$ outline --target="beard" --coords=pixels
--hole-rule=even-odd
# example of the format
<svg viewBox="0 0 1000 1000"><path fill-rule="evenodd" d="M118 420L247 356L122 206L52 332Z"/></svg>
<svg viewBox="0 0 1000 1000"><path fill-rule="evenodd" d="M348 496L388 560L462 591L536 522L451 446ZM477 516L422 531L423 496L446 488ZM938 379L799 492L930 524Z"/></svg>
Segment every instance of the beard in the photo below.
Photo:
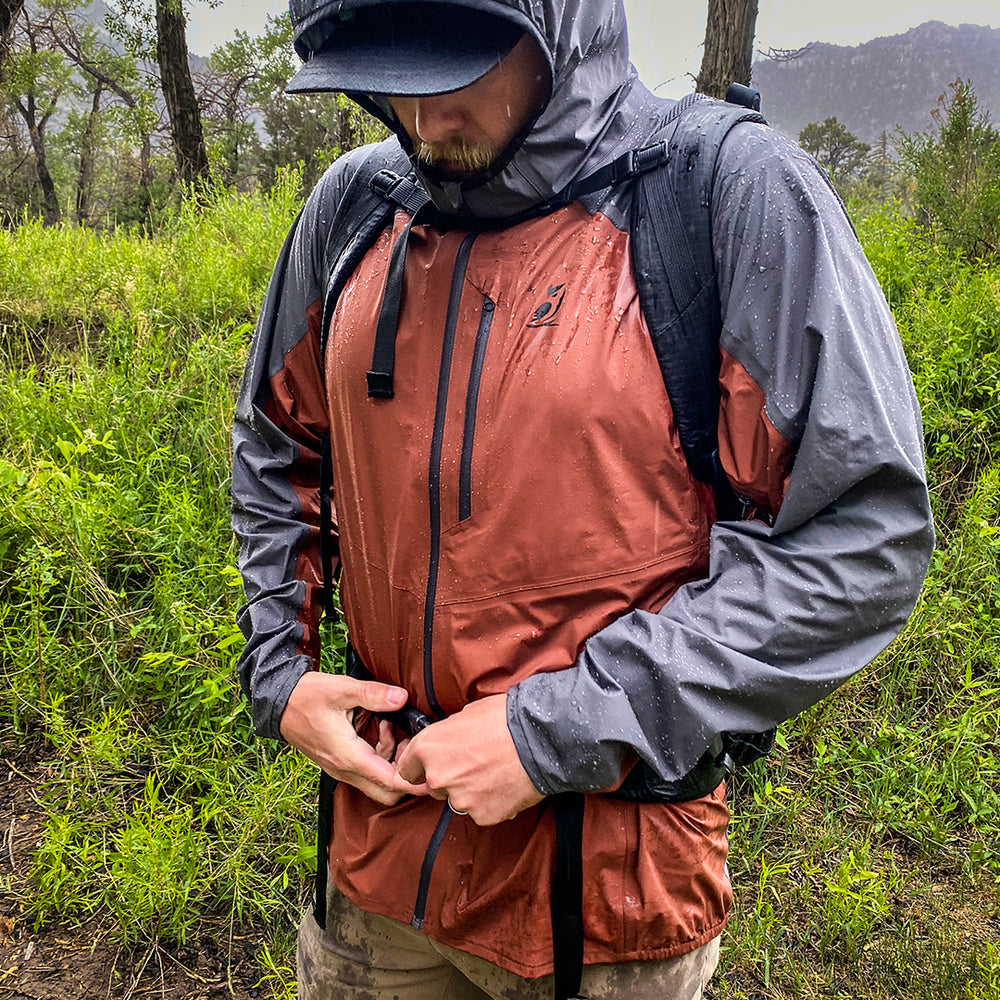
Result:
<svg viewBox="0 0 1000 1000"><path fill-rule="evenodd" d="M444 142L418 142L415 150L418 161L423 165L433 168L444 174L460 178L472 176L488 168L500 154L501 150L494 143L470 143L459 140Z"/></svg>

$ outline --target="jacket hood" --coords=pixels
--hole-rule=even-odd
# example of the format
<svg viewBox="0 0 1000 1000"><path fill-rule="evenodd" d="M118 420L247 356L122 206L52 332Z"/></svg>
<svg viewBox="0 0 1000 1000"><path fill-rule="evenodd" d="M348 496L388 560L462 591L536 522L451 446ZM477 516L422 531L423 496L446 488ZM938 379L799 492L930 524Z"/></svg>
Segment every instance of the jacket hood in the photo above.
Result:
<svg viewBox="0 0 1000 1000"><path fill-rule="evenodd" d="M526 132L516 137L494 166L473 179L451 183L430 177L414 161L414 170L438 209L450 215L484 218L507 218L548 200L569 184L605 163L637 115L628 98L638 82L629 61L626 24L622 0L439 0L443 3L497 14L521 24L540 47L550 67L552 82L548 103ZM398 135L405 150L411 152L411 145L394 118L365 95L350 95L370 111L374 112ZM343 9L363 5L364 0L344 0Z"/></svg>

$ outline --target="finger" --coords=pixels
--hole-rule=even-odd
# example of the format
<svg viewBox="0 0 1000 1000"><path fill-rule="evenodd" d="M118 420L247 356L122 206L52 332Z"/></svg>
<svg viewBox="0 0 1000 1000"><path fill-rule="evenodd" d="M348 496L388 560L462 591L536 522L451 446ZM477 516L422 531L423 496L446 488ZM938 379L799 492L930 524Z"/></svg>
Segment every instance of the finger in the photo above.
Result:
<svg viewBox="0 0 1000 1000"><path fill-rule="evenodd" d="M392 792L381 787L381 786L359 781L354 786L367 797L382 805L389 806L394 805L404 797L404 793L400 792Z"/></svg>
<svg viewBox="0 0 1000 1000"><path fill-rule="evenodd" d="M365 741L358 739L360 746L344 760L340 764L336 769L340 773L333 775L358 788L377 801L384 802L390 798L395 801L404 794L416 795L425 794L425 790L418 784L408 782L400 776L396 768L387 760L376 754Z"/></svg>
<svg viewBox="0 0 1000 1000"><path fill-rule="evenodd" d="M379 724L378 739L375 748L376 755L387 761L392 761L394 755L396 751L396 739L394 726L386 720L381 720Z"/></svg>
<svg viewBox="0 0 1000 1000"><path fill-rule="evenodd" d="M395 749L394 762L398 767L399 759L405 752L411 741L411 737L405 737L398 741Z"/></svg>
<svg viewBox="0 0 1000 1000"><path fill-rule="evenodd" d="M344 705L357 706L377 713L397 710L403 707L408 699L408 693L403 688L374 681L360 681L353 678L343 678L347 683L341 687L338 700Z"/></svg>
<svg viewBox="0 0 1000 1000"><path fill-rule="evenodd" d="M403 739L397 744L395 756L393 763L396 766L398 774L398 765L401 755L405 752L412 739L408 737ZM420 789L419 795L430 795L430 790L425 781L419 780L410 783L415 787Z"/></svg>
<svg viewBox="0 0 1000 1000"><path fill-rule="evenodd" d="M426 775L423 761L419 754L419 739L415 737L407 742L407 746L396 756L396 768L399 775L402 779L413 784L426 784Z"/></svg>

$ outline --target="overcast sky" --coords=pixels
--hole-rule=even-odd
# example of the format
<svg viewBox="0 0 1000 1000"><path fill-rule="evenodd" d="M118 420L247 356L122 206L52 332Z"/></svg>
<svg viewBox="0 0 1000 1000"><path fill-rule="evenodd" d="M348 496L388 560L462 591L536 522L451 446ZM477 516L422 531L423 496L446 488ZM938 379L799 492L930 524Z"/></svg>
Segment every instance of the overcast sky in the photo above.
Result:
<svg viewBox="0 0 1000 1000"><path fill-rule="evenodd" d="M1000 2L996 0L843 0L823 5L801 0L760 0L756 44L758 49L778 48L795 49L813 40L853 46L878 36L901 33L928 20L939 20L951 24L968 23L1000 27ZM664 96L680 96L692 89L690 74L698 73L708 2L672 2L668 0L625 0L630 29L632 57L645 83ZM262 30L266 15L286 9L285 0L224 0L215 10L200 2L192 5L188 35L189 48L203 56L228 39L236 28L255 34Z"/></svg>

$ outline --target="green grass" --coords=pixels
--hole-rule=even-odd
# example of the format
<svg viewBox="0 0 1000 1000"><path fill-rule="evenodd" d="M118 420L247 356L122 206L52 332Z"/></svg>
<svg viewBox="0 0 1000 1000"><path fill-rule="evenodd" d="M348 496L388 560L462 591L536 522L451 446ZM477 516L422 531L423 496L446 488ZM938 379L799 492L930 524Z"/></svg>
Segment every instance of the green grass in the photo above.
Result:
<svg viewBox="0 0 1000 1000"><path fill-rule="evenodd" d="M166 229L149 238L26 225L0 236L0 723L43 743L54 774L43 791L50 810L28 887L18 887L21 902L38 922L96 919L128 945L184 943L204 918L266 928L271 942L259 955L261 991L292 1000L292 935L314 862L311 769L294 754L253 738L232 668L240 640L232 619L240 591L228 521L229 428L233 401L253 318L299 196L291 177L271 197L217 198L185 209ZM732 874L738 900L714 997L1000 998L997 885L1000 880L1000 464L1000 270L974 266L927 244L890 207L860 220L861 234L899 322L924 414L939 542L923 594L905 634L871 667L836 694L781 729L776 755L733 780Z"/></svg>
<svg viewBox="0 0 1000 1000"><path fill-rule="evenodd" d="M286 925L297 915L316 850L305 820L314 777L295 755L254 740L232 667L242 641L233 619L241 590L227 517L231 411L253 321L280 243L299 205L294 177L267 198L217 199L203 206L187 205L171 226L153 238L27 225L0 238L0 595L0 725L47 740L57 773L45 789L49 818L32 867L33 887L22 900L38 923L97 917L125 943L183 944L205 914L249 925Z"/></svg>

